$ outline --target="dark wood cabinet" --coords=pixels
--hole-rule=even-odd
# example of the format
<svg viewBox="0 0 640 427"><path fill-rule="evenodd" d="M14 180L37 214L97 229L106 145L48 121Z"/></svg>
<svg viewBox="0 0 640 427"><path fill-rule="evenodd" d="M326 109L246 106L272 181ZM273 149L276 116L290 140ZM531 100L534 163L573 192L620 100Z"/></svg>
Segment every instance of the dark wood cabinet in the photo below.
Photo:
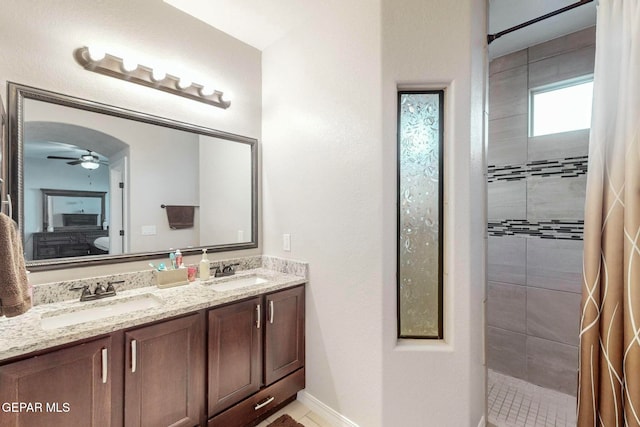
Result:
<svg viewBox="0 0 640 427"><path fill-rule="evenodd" d="M125 381L124 404L125 427L141 426L158 427L162 426L189 427L200 425L204 422L205 377L204 379L204 317L202 312L184 317L125 332Z"/></svg>
<svg viewBox="0 0 640 427"><path fill-rule="evenodd" d="M78 426L111 427L165 426L180 427L210 426L227 427L242 427L253 425L296 397L296 393L305 387L304 354L304 285L284 290L145 326L113 332L109 336L90 340L0 365L0 411L0 427Z"/></svg>
<svg viewBox="0 0 640 427"><path fill-rule="evenodd" d="M285 403L295 398L297 391L304 389L304 354L305 350L304 319L304 285L276 292L209 311L208 318L209 323L208 352L209 427L242 427L254 424Z"/></svg>
<svg viewBox="0 0 640 427"><path fill-rule="evenodd" d="M99 339L5 365L0 367L0 402L4 405L0 414L0 427L48 427L53 425L71 427L103 426L107 427L119 425L116 405L112 400L113 392L117 389L118 379L118 349L114 347L111 336Z"/></svg>
<svg viewBox="0 0 640 427"><path fill-rule="evenodd" d="M208 411L210 415L216 414L259 390L262 382L262 348L261 329L264 325L262 313L262 297L258 297L245 301L212 310L208 312L208 344L209 348L208 359Z"/></svg>
<svg viewBox="0 0 640 427"><path fill-rule="evenodd" d="M65 231L43 232L33 233L33 260L67 257L71 257L102 254L107 252L96 247L94 243L97 238L108 236L108 231L97 229L95 230L85 230Z"/></svg>
<svg viewBox="0 0 640 427"><path fill-rule="evenodd" d="M304 366L305 354L305 340L304 327L305 323L304 286L294 288L270 294L265 297L267 319L265 323L264 382L267 386L289 374Z"/></svg>
<svg viewBox="0 0 640 427"><path fill-rule="evenodd" d="M271 414L295 399L298 391L305 387L305 369L302 368L254 394L235 405L212 418L208 422L207 427L242 427L253 426Z"/></svg>

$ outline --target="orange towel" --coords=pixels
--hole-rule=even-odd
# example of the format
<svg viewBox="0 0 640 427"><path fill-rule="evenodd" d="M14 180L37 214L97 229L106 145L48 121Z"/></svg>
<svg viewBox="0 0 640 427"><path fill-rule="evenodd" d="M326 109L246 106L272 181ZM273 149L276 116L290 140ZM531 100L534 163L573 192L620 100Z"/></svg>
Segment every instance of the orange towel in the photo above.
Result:
<svg viewBox="0 0 640 427"><path fill-rule="evenodd" d="M30 296L22 244L20 237L17 230L17 225L11 218L0 212L0 315L4 315L10 317L16 316L24 313L31 308L32 304Z"/></svg>

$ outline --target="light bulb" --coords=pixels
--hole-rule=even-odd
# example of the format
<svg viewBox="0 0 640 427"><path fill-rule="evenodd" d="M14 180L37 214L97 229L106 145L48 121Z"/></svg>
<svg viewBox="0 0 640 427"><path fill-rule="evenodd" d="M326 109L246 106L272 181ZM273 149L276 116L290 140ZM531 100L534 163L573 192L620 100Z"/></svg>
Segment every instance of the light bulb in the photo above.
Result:
<svg viewBox="0 0 640 427"><path fill-rule="evenodd" d="M161 68L155 68L152 70L151 79L157 82L164 80L166 77L166 72Z"/></svg>
<svg viewBox="0 0 640 427"><path fill-rule="evenodd" d="M138 66L137 62L134 61L130 58L124 58L122 61L122 69L126 72L131 72L135 70Z"/></svg>
<svg viewBox="0 0 640 427"><path fill-rule="evenodd" d="M204 85L200 90L200 94L203 96L210 96L214 94L215 90L214 86L210 85Z"/></svg>
<svg viewBox="0 0 640 427"><path fill-rule="evenodd" d="M186 89L192 85L192 83L191 79L185 77L181 77L178 82L177 84L180 89Z"/></svg>
<svg viewBox="0 0 640 427"><path fill-rule="evenodd" d="M106 54L105 50L99 47L93 46L91 46L87 48L89 56L89 58L93 61L100 61L105 58Z"/></svg>
<svg viewBox="0 0 640 427"><path fill-rule="evenodd" d="M98 168L100 166L99 163L98 163L94 161L82 161L80 165L84 168L89 170L93 170Z"/></svg>
<svg viewBox="0 0 640 427"><path fill-rule="evenodd" d="M233 97L233 94L229 91L225 91L220 97L221 100L225 102L230 102Z"/></svg>

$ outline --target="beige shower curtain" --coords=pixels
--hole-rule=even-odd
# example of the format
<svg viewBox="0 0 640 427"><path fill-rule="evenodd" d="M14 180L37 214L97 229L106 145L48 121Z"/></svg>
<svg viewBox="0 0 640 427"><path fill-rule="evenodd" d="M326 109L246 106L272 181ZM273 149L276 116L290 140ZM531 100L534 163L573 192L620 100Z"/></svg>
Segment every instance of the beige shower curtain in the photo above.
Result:
<svg viewBox="0 0 640 427"><path fill-rule="evenodd" d="M640 426L640 135L640 0L600 0L598 4L593 112L591 132L585 220L584 276L580 341L580 363L578 405L578 427L601 426Z"/></svg>

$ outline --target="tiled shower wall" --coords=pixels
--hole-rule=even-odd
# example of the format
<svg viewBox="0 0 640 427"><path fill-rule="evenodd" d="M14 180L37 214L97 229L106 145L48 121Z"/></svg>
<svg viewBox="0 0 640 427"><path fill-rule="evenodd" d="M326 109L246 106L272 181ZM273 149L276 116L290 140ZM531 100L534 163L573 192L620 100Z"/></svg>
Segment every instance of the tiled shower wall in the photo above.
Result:
<svg viewBox="0 0 640 427"><path fill-rule="evenodd" d="M535 384L575 395L577 380L584 209L588 147L588 129L538 137L528 137L529 89L593 73L595 32L593 27L495 59L490 64L489 102L488 201L488 363L490 368Z"/></svg>

